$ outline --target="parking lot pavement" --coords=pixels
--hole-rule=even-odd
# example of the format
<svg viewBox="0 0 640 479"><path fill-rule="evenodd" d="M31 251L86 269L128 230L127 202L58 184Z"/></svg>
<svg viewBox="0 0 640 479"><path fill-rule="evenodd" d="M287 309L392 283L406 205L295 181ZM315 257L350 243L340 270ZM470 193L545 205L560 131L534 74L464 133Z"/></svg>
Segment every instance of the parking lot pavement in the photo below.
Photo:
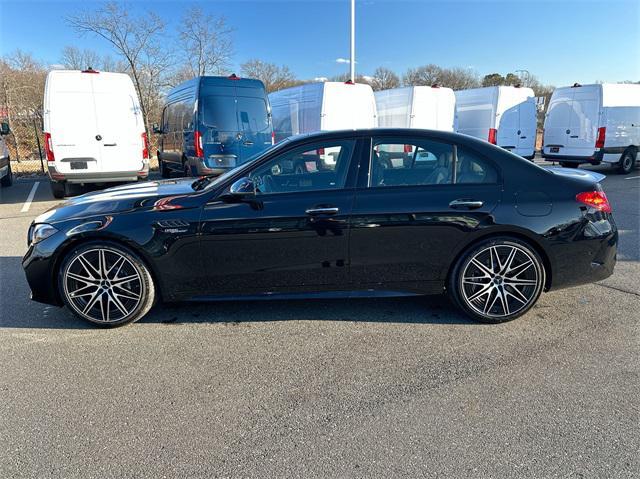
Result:
<svg viewBox="0 0 640 479"><path fill-rule="evenodd" d="M114 330L93 329L61 309L28 301L28 288L19 262L26 249L26 229L33 218L54 204L46 180L19 179L14 186L1 190L0 207L0 477L113 477L294 476L317 477L411 476L496 477L636 477L640 475L639 392L640 388L640 169L625 177L613 173L604 182L620 231L619 261L614 275L601 283L545 294L528 316L502 325L480 325L464 319L442 298L244 302L158 306L140 323ZM607 173L603 167L589 167Z"/></svg>

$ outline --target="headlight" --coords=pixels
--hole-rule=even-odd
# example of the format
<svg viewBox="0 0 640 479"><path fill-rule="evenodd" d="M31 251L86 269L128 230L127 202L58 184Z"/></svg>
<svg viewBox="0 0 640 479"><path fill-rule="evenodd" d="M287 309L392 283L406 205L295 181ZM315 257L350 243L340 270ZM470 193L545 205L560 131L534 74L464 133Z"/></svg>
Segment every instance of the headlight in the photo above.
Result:
<svg viewBox="0 0 640 479"><path fill-rule="evenodd" d="M29 244L35 244L51 236L59 230L50 225L42 223L43 224L37 224L32 226L30 230L29 239Z"/></svg>

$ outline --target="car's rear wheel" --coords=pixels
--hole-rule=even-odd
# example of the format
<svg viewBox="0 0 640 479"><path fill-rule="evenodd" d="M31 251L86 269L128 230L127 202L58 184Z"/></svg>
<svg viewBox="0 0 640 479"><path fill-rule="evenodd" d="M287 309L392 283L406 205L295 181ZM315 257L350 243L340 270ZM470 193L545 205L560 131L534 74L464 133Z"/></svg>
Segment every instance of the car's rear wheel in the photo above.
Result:
<svg viewBox="0 0 640 479"><path fill-rule="evenodd" d="M8 167L7 173L0 181L0 185L3 187L8 187L12 185L13 183L13 174L11 169L11 165L9 162Z"/></svg>
<svg viewBox="0 0 640 479"><path fill-rule="evenodd" d="M631 172L635 166L636 158L636 152L632 149L628 149L622 155L618 164L618 171L623 174L627 174Z"/></svg>
<svg viewBox="0 0 640 479"><path fill-rule="evenodd" d="M78 316L95 324L108 327L119 326L136 321L144 316L154 304L155 290L152 277L147 267L133 252L115 243L99 241L82 244L68 253L63 262L59 271L59 286L61 296L66 306Z"/></svg>
<svg viewBox="0 0 640 479"><path fill-rule="evenodd" d="M448 290L453 300L466 314L481 322L496 323L512 320L526 313L537 302L545 283L545 270L542 260L535 250L524 242L514 238L503 237L489 239L473 246L459 258L449 278Z"/></svg>

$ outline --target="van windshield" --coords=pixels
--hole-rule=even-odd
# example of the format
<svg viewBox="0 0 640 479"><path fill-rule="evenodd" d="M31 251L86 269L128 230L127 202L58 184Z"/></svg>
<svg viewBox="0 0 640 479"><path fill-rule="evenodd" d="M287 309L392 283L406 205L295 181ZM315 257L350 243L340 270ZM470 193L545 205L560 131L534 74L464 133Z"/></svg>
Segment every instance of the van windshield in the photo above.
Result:
<svg viewBox="0 0 640 479"><path fill-rule="evenodd" d="M202 115L204 125L210 128L220 131L229 131L233 132L238 131L238 125L236 111L235 98L231 96L212 96L204 96L200 101L200 108Z"/></svg>

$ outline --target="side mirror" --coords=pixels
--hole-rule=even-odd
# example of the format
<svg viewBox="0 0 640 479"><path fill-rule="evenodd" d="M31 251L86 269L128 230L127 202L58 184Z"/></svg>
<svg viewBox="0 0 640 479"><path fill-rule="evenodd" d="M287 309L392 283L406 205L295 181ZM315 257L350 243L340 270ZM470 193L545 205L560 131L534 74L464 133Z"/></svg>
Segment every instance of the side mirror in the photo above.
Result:
<svg viewBox="0 0 640 479"><path fill-rule="evenodd" d="M256 188L255 184L253 180L247 177L244 177L234 182L230 187L229 194L234 197L245 199L253 197L256 195Z"/></svg>
<svg viewBox="0 0 640 479"><path fill-rule="evenodd" d="M7 122L3 122L1 123L0 124L0 135L8 135L10 132L9 124Z"/></svg>
<svg viewBox="0 0 640 479"><path fill-rule="evenodd" d="M163 132L161 127L156 123L155 122L152 126L153 133L156 134L162 134Z"/></svg>

